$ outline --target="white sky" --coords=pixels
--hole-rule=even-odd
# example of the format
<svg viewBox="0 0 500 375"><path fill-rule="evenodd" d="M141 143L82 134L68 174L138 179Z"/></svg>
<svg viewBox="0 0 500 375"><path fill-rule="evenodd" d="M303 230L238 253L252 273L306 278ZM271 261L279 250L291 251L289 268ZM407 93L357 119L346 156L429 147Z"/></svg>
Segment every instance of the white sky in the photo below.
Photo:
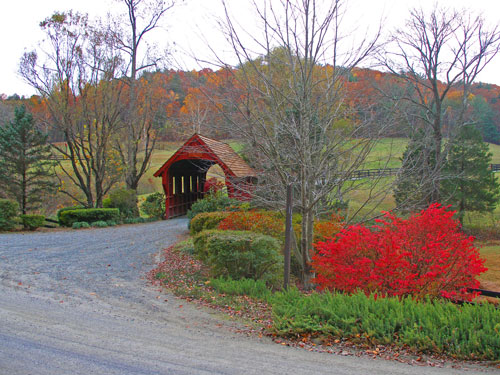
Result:
<svg viewBox="0 0 500 375"><path fill-rule="evenodd" d="M115 13L124 8L115 0L21 0L7 1L3 0L0 14L0 48L2 52L0 60L0 92L9 95L15 93L28 96L34 93L33 89L24 83L17 73L19 61L24 51L33 50L43 37L38 24L56 11L73 10L89 13L90 16L105 16L108 12ZM182 53L183 50L205 51L206 42L200 41L204 38L223 48L220 39L220 33L214 26L213 16L220 11L219 0L184 0L184 4L177 7L164 18L163 29L154 31L151 36L160 48L165 48L168 43L175 44L174 59L186 62L181 68L199 68ZM384 16L383 28L387 32L397 26L402 26L410 8L417 6L430 7L434 6L435 0L348 0L350 19L359 24L359 29L365 31L364 25L375 27ZM438 5L482 13L491 24L500 24L500 0L437 0ZM478 80L500 85L500 55L481 73ZM244 5L245 0L228 0L234 8L233 13L244 24L249 22L249 14ZM180 66L170 66L175 69Z"/></svg>

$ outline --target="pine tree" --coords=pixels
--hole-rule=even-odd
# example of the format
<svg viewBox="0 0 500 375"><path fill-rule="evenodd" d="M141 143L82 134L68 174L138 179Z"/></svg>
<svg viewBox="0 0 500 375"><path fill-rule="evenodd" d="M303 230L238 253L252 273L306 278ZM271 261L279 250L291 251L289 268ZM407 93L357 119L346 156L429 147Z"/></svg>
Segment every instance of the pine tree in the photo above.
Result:
<svg viewBox="0 0 500 375"><path fill-rule="evenodd" d="M500 195L500 186L494 174L489 167L491 162L492 155L489 151L489 146L482 139L481 133L473 124L462 127L458 136L450 149L443 173L442 191L447 203L451 204L458 212L458 218L462 224L465 211L490 212L494 210L498 202Z"/></svg>
<svg viewBox="0 0 500 375"><path fill-rule="evenodd" d="M23 105L15 109L15 115L13 121L6 123L4 127L0 127L0 188L6 197L17 201L23 214L30 210L39 208L44 194L52 192L56 186L52 180L53 175L50 170L54 163L49 160L50 152L50 147L47 143L47 135L36 128L32 115L28 113Z"/></svg>

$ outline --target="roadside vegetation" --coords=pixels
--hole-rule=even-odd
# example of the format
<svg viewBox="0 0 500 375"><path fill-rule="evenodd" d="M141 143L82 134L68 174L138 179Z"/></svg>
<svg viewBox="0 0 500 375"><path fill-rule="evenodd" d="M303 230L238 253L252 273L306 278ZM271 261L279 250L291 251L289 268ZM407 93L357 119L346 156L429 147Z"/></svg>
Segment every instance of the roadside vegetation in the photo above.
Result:
<svg viewBox="0 0 500 375"><path fill-rule="evenodd" d="M246 203L237 206L229 204L217 211L201 212L203 208L214 207L214 202L227 200L221 192L214 192L207 200L211 202L198 201L192 206L197 213L190 221L190 237L164 251L164 261L148 274L152 281L189 300L194 300L250 322L250 331L269 336L280 343L329 351L348 350L394 358L395 353L402 351L414 359L424 355L430 358L495 361L500 357L500 314L494 303L477 299L477 294L468 289L480 287L480 281L489 279L485 264L489 262L495 268L495 257L491 254L498 251L498 246L486 247L484 260L472 238L460 231L458 222L449 209L436 205L405 219L390 215L372 226L356 225L347 227L339 214L316 222L317 235L312 256L315 273L314 290L305 291L300 280L300 266L292 267L294 286L282 291L282 250L285 225L283 216L278 212L256 208ZM294 214L294 235L300 239L300 215Z"/></svg>

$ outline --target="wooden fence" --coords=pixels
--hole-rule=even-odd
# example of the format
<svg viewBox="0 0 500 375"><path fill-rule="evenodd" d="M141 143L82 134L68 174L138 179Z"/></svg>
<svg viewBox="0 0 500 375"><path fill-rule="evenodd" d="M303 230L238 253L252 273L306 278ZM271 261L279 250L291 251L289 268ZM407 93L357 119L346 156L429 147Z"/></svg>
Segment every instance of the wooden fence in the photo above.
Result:
<svg viewBox="0 0 500 375"><path fill-rule="evenodd" d="M378 169L363 169L354 171L351 179L355 180L356 179L368 178L381 177L396 175L401 168L380 168ZM500 164L490 164L490 169L494 172L500 172Z"/></svg>
<svg viewBox="0 0 500 375"><path fill-rule="evenodd" d="M396 175L400 169L401 168L383 168L379 169L363 169L354 171L351 178L354 179L370 178L387 176Z"/></svg>

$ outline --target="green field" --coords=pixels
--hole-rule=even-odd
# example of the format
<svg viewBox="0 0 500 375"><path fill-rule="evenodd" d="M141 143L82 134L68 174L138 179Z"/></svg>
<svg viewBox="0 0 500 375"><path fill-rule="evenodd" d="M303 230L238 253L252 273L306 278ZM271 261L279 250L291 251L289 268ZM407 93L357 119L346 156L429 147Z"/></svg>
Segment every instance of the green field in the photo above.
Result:
<svg viewBox="0 0 500 375"><path fill-rule="evenodd" d="M488 241L490 242L479 243L480 249L481 257L485 259L485 265L488 270L484 274L479 277L482 287L489 290L500 291L500 241Z"/></svg>
<svg viewBox="0 0 500 375"><path fill-rule="evenodd" d="M399 138L385 138L376 143L362 166L363 169L390 168L398 168L401 164L401 158L407 143L407 139ZM182 142L160 142L153 154L151 159L149 168L146 172L139 185L138 191L139 195L149 194L153 192L162 190L161 179L152 176L173 154L182 144ZM381 192L387 192L391 179L381 179L377 187L371 190L363 189L350 193L348 197L352 206L356 210L361 207L368 197L376 196L377 206L380 205L380 210L389 210L395 205L391 196L381 197ZM493 154L492 163L500 163L500 146L490 144L490 150ZM491 221L489 216L483 217L474 214L470 219L474 222L487 222ZM231 140L226 142L237 152L242 152L242 147L241 143ZM374 209L369 205L360 210L366 212ZM497 210L495 217L500 218L500 210Z"/></svg>

